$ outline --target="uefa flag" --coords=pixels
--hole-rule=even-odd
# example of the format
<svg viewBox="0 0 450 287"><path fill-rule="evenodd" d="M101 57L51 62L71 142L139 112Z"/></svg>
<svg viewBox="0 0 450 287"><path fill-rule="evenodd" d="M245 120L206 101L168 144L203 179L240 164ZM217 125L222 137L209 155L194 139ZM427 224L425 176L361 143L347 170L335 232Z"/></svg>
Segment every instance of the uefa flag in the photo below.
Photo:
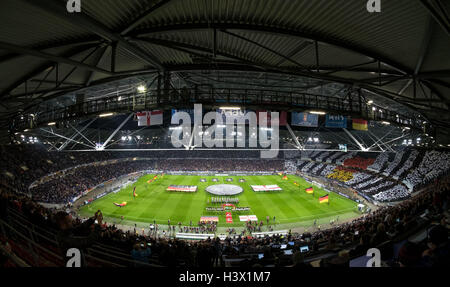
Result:
<svg viewBox="0 0 450 287"><path fill-rule="evenodd" d="M306 188L305 192L306 190L306 193L311 194L314 192L313 189L313 187L308 187L310 188Z"/></svg>
<svg viewBox="0 0 450 287"><path fill-rule="evenodd" d="M320 197L319 198L319 203L324 203L329 202L329 198L328 193L327 195Z"/></svg>
<svg viewBox="0 0 450 287"><path fill-rule="evenodd" d="M354 130L367 131L368 129L368 125L366 120L360 119L353 119L353 121L352 126Z"/></svg>

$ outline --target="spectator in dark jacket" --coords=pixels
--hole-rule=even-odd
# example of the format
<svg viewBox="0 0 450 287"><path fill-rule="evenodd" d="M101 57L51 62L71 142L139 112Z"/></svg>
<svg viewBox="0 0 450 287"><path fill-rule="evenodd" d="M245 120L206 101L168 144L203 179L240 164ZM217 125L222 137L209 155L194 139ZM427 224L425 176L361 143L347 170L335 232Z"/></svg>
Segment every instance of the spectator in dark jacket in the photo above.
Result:
<svg viewBox="0 0 450 287"><path fill-rule="evenodd" d="M439 225L432 228L429 233L428 244L428 249L423 252L422 256L424 260L426 265L432 267L446 267L450 266L448 232L446 228L440 225Z"/></svg>
<svg viewBox="0 0 450 287"><path fill-rule="evenodd" d="M102 215L99 209L95 214L95 215L76 227L73 226L73 221L70 215L63 211L59 212L55 215L55 220L60 230L57 235L57 240L63 259L63 261L67 263L70 258L68 253L69 249L75 248L79 250L80 254L80 265L85 267L84 250L95 242L97 238L96 227L99 227L102 223ZM98 225L95 224L97 220Z"/></svg>

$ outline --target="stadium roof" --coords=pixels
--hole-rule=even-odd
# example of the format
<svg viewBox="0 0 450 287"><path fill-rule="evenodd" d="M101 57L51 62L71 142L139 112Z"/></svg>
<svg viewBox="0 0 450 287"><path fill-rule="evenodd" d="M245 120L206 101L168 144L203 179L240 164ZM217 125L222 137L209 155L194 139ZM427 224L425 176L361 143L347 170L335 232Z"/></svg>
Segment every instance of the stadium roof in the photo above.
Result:
<svg viewBox="0 0 450 287"><path fill-rule="evenodd" d="M386 103L394 101L425 116L444 134L449 127L450 81L450 2L437 0L383 0L381 13L368 13L365 1L320 0L316 1L196 0L82 0L82 13L67 13L65 0L1 0L0 5L0 117L2 128L6 130L11 117L50 99L91 87L131 77L144 77L167 71L172 72L189 86L205 71L219 71L223 74L232 71L244 71L257 78L258 72L278 76L277 82L287 76L294 82L304 78L361 88L372 95L374 101Z"/></svg>

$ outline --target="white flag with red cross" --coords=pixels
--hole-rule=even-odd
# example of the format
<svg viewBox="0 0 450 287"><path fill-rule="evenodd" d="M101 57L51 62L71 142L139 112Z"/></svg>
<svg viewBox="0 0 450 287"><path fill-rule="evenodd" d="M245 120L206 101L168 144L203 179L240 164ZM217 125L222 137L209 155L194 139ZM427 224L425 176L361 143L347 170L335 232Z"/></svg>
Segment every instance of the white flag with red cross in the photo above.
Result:
<svg viewBox="0 0 450 287"><path fill-rule="evenodd" d="M145 111L136 113L137 118L138 122L138 126L143 126L162 125L163 123L163 111L159 110L155 110L153 111Z"/></svg>

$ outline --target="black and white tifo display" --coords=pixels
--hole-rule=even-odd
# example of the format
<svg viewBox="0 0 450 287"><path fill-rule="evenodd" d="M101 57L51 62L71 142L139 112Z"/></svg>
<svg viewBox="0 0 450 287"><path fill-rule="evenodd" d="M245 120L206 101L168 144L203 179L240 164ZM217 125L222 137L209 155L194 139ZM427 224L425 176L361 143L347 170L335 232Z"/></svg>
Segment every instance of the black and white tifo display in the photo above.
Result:
<svg viewBox="0 0 450 287"><path fill-rule="evenodd" d="M235 185L225 184L220 184L216 185L207 186L206 191L209 193L214 195L229 196L235 195L239 194L243 192L243 188L239 186Z"/></svg>

